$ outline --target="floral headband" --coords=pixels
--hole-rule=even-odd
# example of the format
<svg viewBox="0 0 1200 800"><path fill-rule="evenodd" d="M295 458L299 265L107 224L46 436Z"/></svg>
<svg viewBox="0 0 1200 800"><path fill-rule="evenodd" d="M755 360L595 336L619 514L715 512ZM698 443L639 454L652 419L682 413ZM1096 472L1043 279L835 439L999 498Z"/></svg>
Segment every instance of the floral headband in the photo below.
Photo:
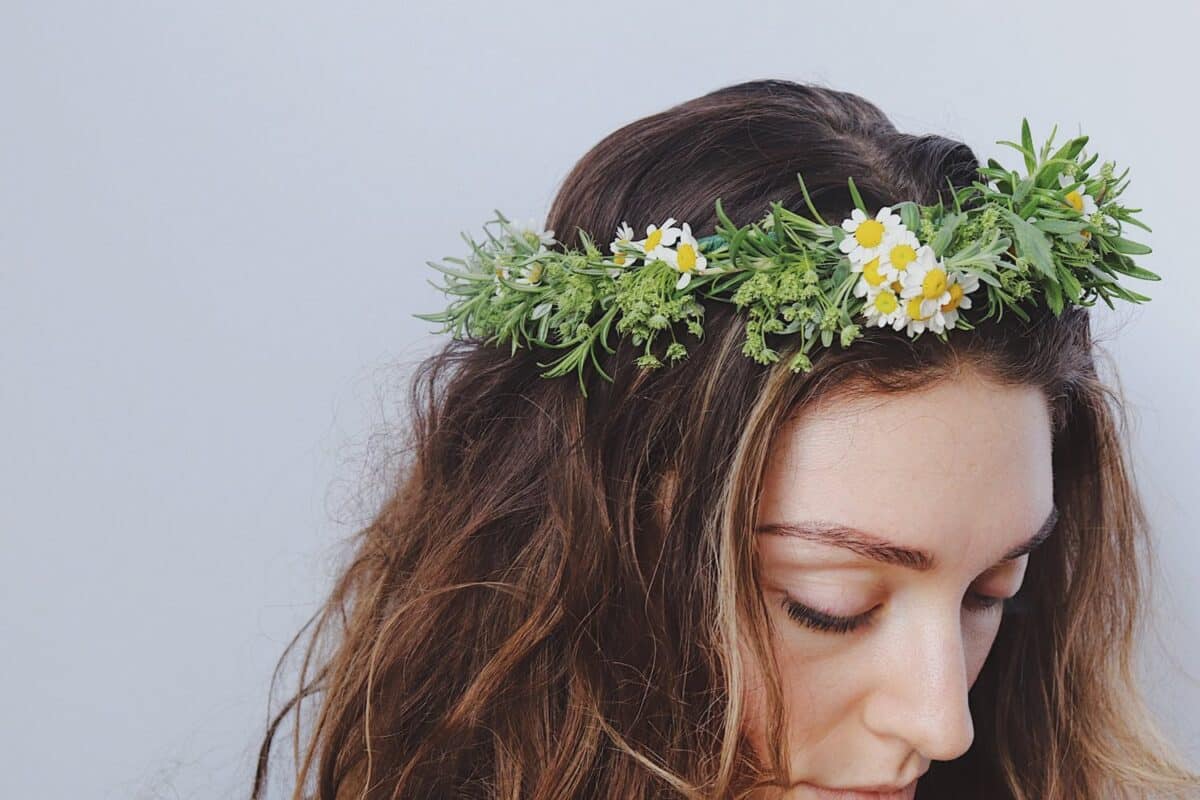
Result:
<svg viewBox="0 0 1200 800"><path fill-rule="evenodd" d="M1136 265L1132 257L1149 253L1151 248L1122 237L1124 223L1151 231L1116 200L1129 184L1111 161L1088 173L1098 158L1082 152L1088 136L1077 136L1050 154L1056 127L1039 150L1035 150L1027 120L1022 121L1021 142L997 141L1022 152L1026 172L1022 176L990 158L970 187L950 188L954 208L903 201L869 213L851 177L848 182L855 209L839 224L826 223L814 206L801 175L797 175L811 219L774 202L761 221L738 228L729 220L717 198L715 234L696 240L688 222L649 225L642 239L623 221L604 254L580 228L583 250L550 251L555 232L513 224L499 212L483 227L488 240L479 244L463 233L472 251L466 259L445 258L462 269L426 262L447 276L441 290L454 299L445 311L414 316L441 324L457 338L478 337L491 344L566 350L542 375L550 379L576 370L585 397L583 370L589 362L609 381L597 358L598 347L614 353L608 341L613 328L645 348L636 364L648 370L687 356L673 323L683 322L691 335L702 338L703 301L732 302L746 313L744 354L765 365L780 359L765 335L799 335L801 342L788 364L793 371L811 371L814 347L849 346L862 335L862 326L888 326L913 338L928 330L944 340L949 332L1010 312L1028 321L1026 306L1043 302L1057 317L1067 304L1091 306L1098 297L1111 308L1113 297L1136 303L1151 299L1117 284L1119 275L1158 281L1160 276ZM653 349L662 330L671 339L659 356ZM486 228L499 223L499 236Z"/></svg>

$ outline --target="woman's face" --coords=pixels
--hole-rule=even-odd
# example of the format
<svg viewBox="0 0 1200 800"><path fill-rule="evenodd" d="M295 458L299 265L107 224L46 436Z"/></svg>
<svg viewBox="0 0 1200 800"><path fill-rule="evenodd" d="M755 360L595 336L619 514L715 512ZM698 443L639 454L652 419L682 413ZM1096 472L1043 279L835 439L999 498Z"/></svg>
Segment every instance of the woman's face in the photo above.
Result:
<svg viewBox="0 0 1200 800"><path fill-rule="evenodd" d="M857 796L821 792L821 787L839 789L908 784L927 770L930 760L952 760L966 753L975 736L967 699L1001 624L1002 608L994 599L1012 597L1021 586L1029 555L1005 559L1054 525L1050 422L1043 394L1035 388L999 386L967 371L917 392L816 403L780 432L773 444L756 531L764 598L775 633L774 649L785 703L786 747L793 781L804 781L780 796L790 799ZM765 754L766 701L761 669L742 642L750 677L746 731L758 751ZM866 617L847 629L817 630L823 617ZM916 784L894 797L911 798Z"/></svg>

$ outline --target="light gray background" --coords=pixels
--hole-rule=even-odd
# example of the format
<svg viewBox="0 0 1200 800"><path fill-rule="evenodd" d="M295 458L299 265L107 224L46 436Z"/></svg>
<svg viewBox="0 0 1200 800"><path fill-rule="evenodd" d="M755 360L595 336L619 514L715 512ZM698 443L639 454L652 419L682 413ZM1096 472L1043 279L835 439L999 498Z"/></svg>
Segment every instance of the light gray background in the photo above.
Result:
<svg viewBox="0 0 1200 800"><path fill-rule="evenodd" d="M541 221L561 179L586 149L619 125L720 86L763 76L815 81L862 94L882 106L903 130L950 135L1016 166L1020 156L993 140L1015 137L1026 114L1039 141L1057 121L1068 136L1083 127L1102 156L1132 167L1127 202L1144 208L1155 253L1143 262L1169 282L1147 287L1154 303L1103 317L1130 403L1137 474L1159 535L1162 646L1149 642L1145 666L1151 701L1194 762L1200 759L1200 598L1196 521L1198 321L1196 137L1195 3L822 3L639 5L245 2L73 2L3 0L0 4L0 627L0 796L28 798L206 798L246 796L275 659L327 589L343 538L369 515L404 379L413 361L438 341L414 314L442 307L424 261L464 253L459 231L477 233L494 210Z"/></svg>

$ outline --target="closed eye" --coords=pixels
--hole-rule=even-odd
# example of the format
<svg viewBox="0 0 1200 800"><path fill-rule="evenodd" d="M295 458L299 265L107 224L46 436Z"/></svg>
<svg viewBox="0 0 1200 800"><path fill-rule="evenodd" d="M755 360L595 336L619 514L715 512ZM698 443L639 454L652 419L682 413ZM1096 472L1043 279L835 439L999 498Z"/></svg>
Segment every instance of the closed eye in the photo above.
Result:
<svg viewBox="0 0 1200 800"><path fill-rule="evenodd" d="M785 596L782 604L785 611L790 617L808 628L825 633L848 633L867 625L874 616L879 606L874 607L863 613L851 616L840 616L814 608ZM996 597L969 591L964 598L964 607L974 613L987 613L1002 607L1004 613L1023 610L1024 606L1019 602L1018 597Z"/></svg>

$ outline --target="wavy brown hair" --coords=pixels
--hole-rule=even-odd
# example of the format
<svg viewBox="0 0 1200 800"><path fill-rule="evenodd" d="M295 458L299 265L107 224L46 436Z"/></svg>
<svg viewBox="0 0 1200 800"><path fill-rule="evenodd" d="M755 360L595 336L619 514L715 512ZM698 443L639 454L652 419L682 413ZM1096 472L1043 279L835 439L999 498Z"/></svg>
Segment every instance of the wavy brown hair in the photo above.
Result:
<svg viewBox="0 0 1200 800"><path fill-rule="evenodd" d="M772 432L818 397L850 392L895 392L970 368L997 382L1040 387L1052 410L1057 531L1029 562L1023 611L1008 615L969 697L977 737L962 758L930 765L917 797L1046 800L1195 795L1200 783L1159 733L1138 692L1134 661L1153 560L1144 516L1128 466L1120 395L1099 377L1088 311L1074 306L1058 317L1033 308L1028 323L1009 315L941 340L873 328L848 349L821 351L808 375L785 368L793 342L779 336L780 362L764 367L742 354L745 320L728 303L708 306L704 337L678 365L645 372L633 363L642 350L625 340L602 362L613 383L592 375L584 398L574 378L540 378L548 353L451 340L412 375L402 462L385 503L349 543L349 558L326 603L290 644L279 665L305 641L297 688L270 717L251 797L262 798L279 725L293 715L291 797L327 800L402 798L740 798L787 779L779 736L765 758L752 752L742 731L744 675L735 644L747 640L765 664L772 658L752 531ZM798 171L824 217L839 218L851 210L850 175L870 208L907 199L927 205L974 179L978 162L968 145L939 136L903 134L871 103L850 93L776 79L728 86L626 125L600 141L568 174L545 221L566 246L580 246L579 228L603 243L622 221L643 225L670 217L689 221L698 236L713 231L716 198L738 226L758 219L774 199L803 214ZM776 735L782 730L781 689L768 669Z"/></svg>

